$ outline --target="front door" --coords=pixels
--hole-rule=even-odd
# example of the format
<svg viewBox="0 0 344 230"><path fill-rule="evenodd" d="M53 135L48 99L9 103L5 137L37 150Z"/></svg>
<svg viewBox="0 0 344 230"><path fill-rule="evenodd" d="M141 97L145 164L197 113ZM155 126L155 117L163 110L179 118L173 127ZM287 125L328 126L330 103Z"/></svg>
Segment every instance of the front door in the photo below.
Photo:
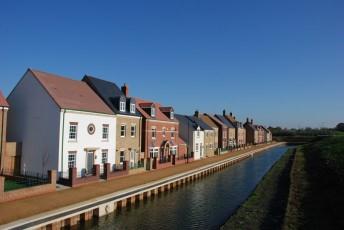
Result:
<svg viewBox="0 0 344 230"><path fill-rule="evenodd" d="M91 175L93 173L94 157L94 151L87 151L87 155L86 160L87 160L86 165L86 172L87 170L86 174Z"/></svg>

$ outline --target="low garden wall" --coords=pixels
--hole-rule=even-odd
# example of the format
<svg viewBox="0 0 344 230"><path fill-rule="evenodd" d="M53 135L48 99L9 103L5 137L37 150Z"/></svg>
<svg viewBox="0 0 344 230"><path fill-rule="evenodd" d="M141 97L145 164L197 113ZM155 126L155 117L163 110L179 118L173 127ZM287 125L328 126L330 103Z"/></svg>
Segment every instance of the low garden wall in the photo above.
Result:
<svg viewBox="0 0 344 230"><path fill-rule="evenodd" d="M43 194L56 191L56 171L54 170L50 170L52 171L48 171L48 174L49 180L47 184L40 185L29 187L22 188L9 191L5 191L5 180L6 180L5 176L0 176L0 203L5 202L12 201L29 197Z"/></svg>

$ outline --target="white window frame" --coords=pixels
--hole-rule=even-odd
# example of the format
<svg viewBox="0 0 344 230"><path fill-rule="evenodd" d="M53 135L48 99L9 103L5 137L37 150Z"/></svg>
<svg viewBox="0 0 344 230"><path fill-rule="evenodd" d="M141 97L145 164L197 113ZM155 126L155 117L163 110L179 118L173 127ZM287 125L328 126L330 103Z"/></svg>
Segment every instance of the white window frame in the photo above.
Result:
<svg viewBox="0 0 344 230"><path fill-rule="evenodd" d="M170 133L171 133L170 136L171 134L171 139L174 139L175 137L175 133L176 131L174 127L172 127Z"/></svg>
<svg viewBox="0 0 344 230"><path fill-rule="evenodd" d="M125 151L124 150L120 150L120 157L119 155L120 164L123 165L123 163L125 160ZM122 154L123 152L123 156Z"/></svg>
<svg viewBox="0 0 344 230"><path fill-rule="evenodd" d="M155 107L151 107L151 116L153 117L157 116L156 115Z"/></svg>
<svg viewBox="0 0 344 230"><path fill-rule="evenodd" d="M132 124L131 127L131 131L130 129L131 135L131 137L134 137L132 138L136 137L136 124ZM134 127L134 131L133 129Z"/></svg>
<svg viewBox="0 0 344 230"><path fill-rule="evenodd" d="M102 140L104 141L108 141L109 137L109 125L107 124L103 124L102 127Z"/></svg>
<svg viewBox="0 0 344 230"><path fill-rule="evenodd" d="M126 137L126 124L121 124L120 131L120 135L122 138ZM122 130L124 132L122 136ZM124 127L124 130L121 129Z"/></svg>
<svg viewBox="0 0 344 230"><path fill-rule="evenodd" d="M76 163L77 151L69 151L68 153L67 160L67 164L68 168L74 168L76 167Z"/></svg>
<svg viewBox="0 0 344 230"><path fill-rule="evenodd" d="M121 112L125 112L126 103L122 101L120 101L120 110Z"/></svg>
<svg viewBox="0 0 344 230"><path fill-rule="evenodd" d="M166 137L166 128L164 126L162 129L162 136L165 137Z"/></svg>
<svg viewBox="0 0 344 230"><path fill-rule="evenodd" d="M104 164L104 163L108 163L108 149L102 149L101 163Z"/></svg>
<svg viewBox="0 0 344 230"><path fill-rule="evenodd" d="M132 103L130 105L130 111L131 113L135 113L136 111L136 105Z"/></svg>
<svg viewBox="0 0 344 230"><path fill-rule="evenodd" d="M75 142L77 141L78 133L78 123L76 122L70 122L69 125L69 131L68 138L69 136L69 141L73 141ZM72 131L72 127L75 127L75 130ZM71 135L74 135L73 139L72 137L71 139Z"/></svg>
<svg viewBox="0 0 344 230"><path fill-rule="evenodd" d="M174 118L174 112L172 110L170 113L170 119L173 120Z"/></svg>
<svg viewBox="0 0 344 230"><path fill-rule="evenodd" d="M157 135L157 128L156 127L152 127L151 129L152 135L151 134L152 138L152 139L156 139ZM154 135L153 136L153 134L154 134Z"/></svg>
<svg viewBox="0 0 344 230"><path fill-rule="evenodd" d="M199 150L199 143L196 143L195 146L195 152L198 152Z"/></svg>

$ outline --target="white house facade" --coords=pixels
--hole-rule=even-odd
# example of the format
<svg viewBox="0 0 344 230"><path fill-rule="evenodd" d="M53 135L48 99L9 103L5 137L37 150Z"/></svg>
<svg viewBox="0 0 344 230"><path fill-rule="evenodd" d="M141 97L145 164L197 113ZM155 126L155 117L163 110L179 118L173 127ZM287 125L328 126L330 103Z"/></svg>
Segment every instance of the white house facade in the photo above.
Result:
<svg viewBox="0 0 344 230"><path fill-rule="evenodd" d="M204 150L204 131L202 131L200 127L196 127L198 128L194 131L193 132L193 150L192 150L194 153L194 160L198 160L205 157Z"/></svg>
<svg viewBox="0 0 344 230"><path fill-rule="evenodd" d="M84 82L73 80L55 75L29 69L22 78L10 94L8 98L9 103L13 104L13 109L9 110L8 119L8 139L17 141L22 143L22 149L21 170L28 171L46 173L47 170L53 169L58 170L60 175L68 170L69 167L77 167L79 172L88 173L91 164L97 164L102 163L105 159L109 163L114 164L115 158L114 152L116 147L116 140L115 136L116 128L116 120L115 116L112 112Z"/></svg>
<svg viewBox="0 0 344 230"><path fill-rule="evenodd" d="M113 115L101 114L96 114L87 112L68 110L61 110L60 115L60 133L59 158L59 162L58 171L66 173L70 167L76 167L81 174L92 174L92 169L94 164L99 164L102 172L103 168L103 164L108 163L115 164L116 148L116 120Z"/></svg>

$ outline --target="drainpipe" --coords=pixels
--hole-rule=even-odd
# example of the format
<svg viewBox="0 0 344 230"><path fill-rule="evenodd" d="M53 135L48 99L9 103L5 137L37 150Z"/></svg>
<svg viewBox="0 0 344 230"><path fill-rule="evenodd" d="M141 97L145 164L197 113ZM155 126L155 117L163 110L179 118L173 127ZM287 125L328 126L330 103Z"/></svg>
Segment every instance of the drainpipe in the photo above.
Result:
<svg viewBox="0 0 344 230"><path fill-rule="evenodd" d="M63 113L62 127L61 142L62 140L61 151L61 170L63 174L63 163L64 147L64 135L65 119L65 115L66 111L64 108Z"/></svg>
<svg viewBox="0 0 344 230"><path fill-rule="evenodd" d="M4 139L3 141L4 125L4 111L5 111L3 107L1 108L2 112L2 119L0 139L0 173L3 169L4 154L3 147L3 143Z"/></svg>

